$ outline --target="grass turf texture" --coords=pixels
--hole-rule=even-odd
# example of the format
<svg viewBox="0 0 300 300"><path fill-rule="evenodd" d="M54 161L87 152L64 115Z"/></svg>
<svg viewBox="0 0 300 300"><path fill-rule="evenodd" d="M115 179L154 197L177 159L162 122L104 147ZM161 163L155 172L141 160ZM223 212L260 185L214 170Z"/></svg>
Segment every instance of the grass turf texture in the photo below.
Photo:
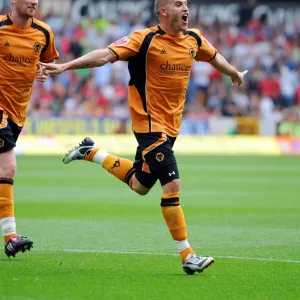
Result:
<svg viewBox="0 0 300 300"><path fill-rule="evenodd" d="M185 213L189 231L189 240L199 255L214 255L217 262L203 273L192 276L185 276L159 208L161 192L159 185L144 198L136 195L99 166L85 162L74 162L67 166L63 165L58 157L18 157L18 175L15 186L17 226L20 232L33 238L35 250L29 253L18 254L16 259L7 259L3 251L0 255L0 299L201 299L300 299L300 157L185 157L178 157L182 183L181 202Z"/></svg>

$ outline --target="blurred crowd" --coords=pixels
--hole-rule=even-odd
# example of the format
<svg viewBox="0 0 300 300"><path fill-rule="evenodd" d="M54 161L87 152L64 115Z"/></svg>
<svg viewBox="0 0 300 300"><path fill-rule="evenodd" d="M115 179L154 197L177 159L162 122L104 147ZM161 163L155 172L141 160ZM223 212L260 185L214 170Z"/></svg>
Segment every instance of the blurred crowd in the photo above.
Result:
<svg viewBox="0 0 300 300"><path fill-rule="evenodd" d="M238 88L232 88L229 77L223 76L207 63L195 63L193 69L188 91L185 112L185 116L196 118L206 118L212 116L244 116L257 117L261 119L279 121L285 120L296 121L300 119L300 20L274 27L269 25L267 18L263 18L259 20L252 20L242 27L218 22L208 27L201 23L190 20L189 28L199 28L204 36L212 43L223 56L239 70L249 70L244 84ZM71 71L51 78L44 84L35 83L29 109L29 115L58 116L111 116L125 119L129 117L129 112L127 106L127 87L129 79L126 61L112 64L108 64L101 68ZM138 18L125 14L113 23L103 19L94 20L86 19L80 24L76 25L67 20L55 15L50 14L42 18L51 26L55 36L56 45L61 57L58 62L69 61L95 49L102 48L133 31L156 25L158 20L152 20L145 24Z"/></svg>

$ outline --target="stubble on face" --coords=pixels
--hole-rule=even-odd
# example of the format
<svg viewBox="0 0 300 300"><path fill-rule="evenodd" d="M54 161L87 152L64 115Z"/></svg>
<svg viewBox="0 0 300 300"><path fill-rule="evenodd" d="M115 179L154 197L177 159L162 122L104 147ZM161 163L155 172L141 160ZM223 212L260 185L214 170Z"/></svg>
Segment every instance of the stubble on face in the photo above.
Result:
<svg viewBox="0 0 300 300"><path fill-rule="evenodd" d="M187 15L188 14L188 9L183 9L183 5L187 6L187 2L186 1L178 0L170 0L169 3L169 5L167 7L169 14L169 18L170 22L175 29L179 31L183 31L187 30L188 24L187 20L187 16L186 17L185 24L183 21L183 15L184 11Z"/></svg>
<svg viewBox="0 0 300 300"><path fill-rule="evenodd" d="M38 4L38 1L22 0L15 0L14 3L14 8L18 13L21 16L25 18L30 18L35 16Z"/></svg>

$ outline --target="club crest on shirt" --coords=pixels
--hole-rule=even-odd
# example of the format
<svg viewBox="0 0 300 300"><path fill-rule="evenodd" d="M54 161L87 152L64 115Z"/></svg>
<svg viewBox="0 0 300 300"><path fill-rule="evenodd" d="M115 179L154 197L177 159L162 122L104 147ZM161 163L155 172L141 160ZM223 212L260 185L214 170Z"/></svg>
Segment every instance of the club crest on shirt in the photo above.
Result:
<svg viewBox="0 0 300 300"><path fill-rule="evenodd" d="M3 148L5 144L5 143L1 138L0 140L0 148Z"/></svg>
<svg viewBox="0 0 300 300"><path fill-rule="evenodd" d="M41 50L41 43L37 42L33 45L35 46L33 47L35 52L40 52Z"/></svg>
<svg viewBox="0 0 300 300"><path fill-rule="evenodd" d="M121 46L128 43L130 40L129 36L124 36L126 37L123 37L113 43L114 46Z"/></svg>
<svg viewBox="0 0 300 300"><path fill-rule="evenodd" d="M196 52L194 48L190 48L189 51L190 56L194 59L196 56Z"/></svg>

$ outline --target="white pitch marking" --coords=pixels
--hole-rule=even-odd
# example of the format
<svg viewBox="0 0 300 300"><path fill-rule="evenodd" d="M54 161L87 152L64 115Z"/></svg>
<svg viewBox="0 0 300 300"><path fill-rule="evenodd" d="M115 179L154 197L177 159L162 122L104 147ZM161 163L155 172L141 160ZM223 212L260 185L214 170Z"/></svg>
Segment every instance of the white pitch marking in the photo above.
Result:
<svg viewBox="0 0 300 300"><path fill-rule="evenodd" d="M178 254L164 253L139 252L129 251L120 251L98 250L93 250L73 249L35 249L35 251L46 251L53 252L57 251L59 252L80 253L96 253L125 254L146 255L152 255L171 256L178 256ZM300 260L286 260L282 259L266 258L244 257L232 256L214 256L212 257L219 258L232 259L243 260L264 261L280 262L291 263L300 263Z"/></svg>

